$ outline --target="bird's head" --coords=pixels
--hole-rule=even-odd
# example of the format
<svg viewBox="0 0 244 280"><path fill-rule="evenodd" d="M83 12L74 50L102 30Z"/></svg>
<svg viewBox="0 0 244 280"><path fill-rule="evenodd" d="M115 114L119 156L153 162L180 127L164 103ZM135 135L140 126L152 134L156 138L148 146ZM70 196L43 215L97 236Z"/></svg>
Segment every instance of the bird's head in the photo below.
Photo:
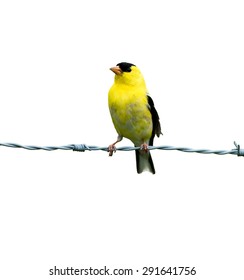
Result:
<svg viewBox="0 0 244 280"><path fill-rule="evenodd" d="M137 85L140 83L145 83L144 80L143 76L140 71L139 68L134 65L135 64L124 62L120 62L122 63L119 63L115 66L109 69L115 73L115 81L116 83L120 83L132 85Z"/></svg>

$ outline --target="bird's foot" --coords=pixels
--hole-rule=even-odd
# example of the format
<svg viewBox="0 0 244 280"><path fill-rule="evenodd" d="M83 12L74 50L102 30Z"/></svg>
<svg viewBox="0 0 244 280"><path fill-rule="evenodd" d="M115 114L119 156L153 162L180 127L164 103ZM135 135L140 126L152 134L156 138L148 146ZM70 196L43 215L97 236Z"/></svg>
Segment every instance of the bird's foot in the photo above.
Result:
<svg viewBox="0 0 244 280"><path fill-rule="evenodd" d="M116 148L115 144L111 144L111 146L110 144L108 148L109 156L112 156L114 152L115 153L116 152Z"/></svg>
<svg viewBox="0 0 244 280"><path fill-rule="evenodd" d="M140 147L140 151L141 150L147 153L149 150L148 148L148 144L147 143L143 143Z"/></svg>

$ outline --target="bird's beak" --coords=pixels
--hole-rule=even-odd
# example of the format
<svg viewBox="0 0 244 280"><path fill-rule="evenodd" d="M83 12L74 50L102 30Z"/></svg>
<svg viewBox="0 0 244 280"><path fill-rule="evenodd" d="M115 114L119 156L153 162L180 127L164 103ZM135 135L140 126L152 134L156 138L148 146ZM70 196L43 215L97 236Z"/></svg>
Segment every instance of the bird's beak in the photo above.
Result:
<svg viewBox="0 0 244 280"><path fill-rule="evenodd" d="M122 73L122 71L119 66L114 66L116 67L112 67L109 69L117 75L121 75Z"/></svg>

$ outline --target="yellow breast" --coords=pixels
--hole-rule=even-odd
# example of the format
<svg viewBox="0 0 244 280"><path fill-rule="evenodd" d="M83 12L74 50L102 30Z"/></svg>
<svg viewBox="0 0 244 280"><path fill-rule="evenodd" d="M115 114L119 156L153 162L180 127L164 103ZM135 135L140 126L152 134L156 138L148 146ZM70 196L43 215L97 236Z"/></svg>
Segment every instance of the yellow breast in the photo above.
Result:
<svg viewBox="0 0 244 280"><path fill-rule="evenodd" d="M117 130L118 134L131 140L134 144L139 145L149 140L151 136L152 132L152 121L151 114L148 108L147 101L146 90L145 85L139 86L135 86L118 83L114 83L109 92L108 99L111 116L116 130Z"/></svg>

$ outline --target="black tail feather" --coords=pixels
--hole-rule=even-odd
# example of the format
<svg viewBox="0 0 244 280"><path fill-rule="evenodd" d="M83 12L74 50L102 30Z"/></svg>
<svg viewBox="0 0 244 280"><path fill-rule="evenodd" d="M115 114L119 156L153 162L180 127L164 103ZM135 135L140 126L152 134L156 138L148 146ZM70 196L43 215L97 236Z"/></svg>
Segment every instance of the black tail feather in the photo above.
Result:
<svg viewBox="0 0 244 280"><path fill-rule="evenodd" d="M153 174L155 174L155 170L153 162L151 155L149 151L147 152L139 150L137 150L135 151L136 155L136 159L137 173L139 174L145 171L148 171L152 173Z"/></svg>

